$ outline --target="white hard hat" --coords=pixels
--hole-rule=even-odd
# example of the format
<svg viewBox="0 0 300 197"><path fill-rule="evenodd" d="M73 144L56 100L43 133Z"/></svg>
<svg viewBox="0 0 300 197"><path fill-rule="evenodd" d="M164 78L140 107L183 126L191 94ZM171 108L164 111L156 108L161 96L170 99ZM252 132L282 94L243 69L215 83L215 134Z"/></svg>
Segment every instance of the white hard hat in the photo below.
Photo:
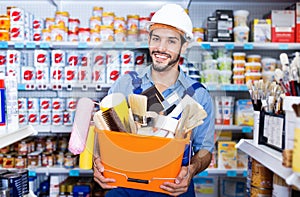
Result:
<svg viewBox="0 0 300 197"><path fill-rule="evenodd" d="M166 4L161 8L157 11L156 11L151 20L147 25L148 31L152 24L158 23L167 25L172 26L184 32L185 34L185 39L190 42L193 38L193 31L192 33L193 27L192 22L190 18L183 8L179 5L175 4Z"/></svg>

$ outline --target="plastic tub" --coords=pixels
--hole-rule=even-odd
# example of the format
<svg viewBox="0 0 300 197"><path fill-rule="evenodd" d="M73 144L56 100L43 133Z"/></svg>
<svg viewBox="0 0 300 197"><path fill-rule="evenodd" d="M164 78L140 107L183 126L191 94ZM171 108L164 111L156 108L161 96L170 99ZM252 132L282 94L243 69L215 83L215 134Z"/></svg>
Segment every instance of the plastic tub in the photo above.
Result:
<svg viewBox="0 0 300 197"><path fill-rule="evenodd" d="M223 58L218 58L218 66L219 70L231 70L232 63L232 59L230 58L225 57Z"/></svg>
<svg viewBox="0 0 300 197"><path fill-rule="evenodd" d="M247 43L249 38L249 27L245 26L236 26L238 27L234 27L233 32L234 30L234 42L239 43Z"/></svg>
<svg viewBox="0 0 300 197"><path fill-rule="evenodd" d="M228 70L223 70L219 72L219 80L220 84L230 84L231 82L232 71Z"/></svg>
<svg viewBox="0 0 300 197"><path fill-rule="evenodd" d="M213 59L207 59L209 60L204 60L206 61L202 62L202 70L213 70L217 69L218 63L218 61Z"/></svg>
<svg viewBox="0 0 300 197"><path fill-rule="evenodd" d="M245 73L245 68L235 67L233 69L233 74L236 75L244 75Z"/></svg>
<svg viewBox="0 0 300 197"><path fill-rule="evenodd" d="M256 55L252 54L254 55L247 55L247 62L261 62L261 55Z"/></svg>
<svg viewBox="0 0 300 197"><path fill-rule="evenodd" d="M262 76L262 74L261 73L253 72L247 72L249 73L245 73L245 80L246 84L249 80L255 81L256 80L260 80Z"/></svg>
<svg viewBox="0 0 300 197"><path fill-rule="evenodd" d="M244 84L245 82L245 76L243 75L234 75L233 78L233 84Z"/></svg>
<svg viewBox="0 0 300 197"><path fill-rule="evenodd" d="M245 68L245 65L246 61L244 60L234 60L233 63L233 67L236 68Z"/></svg>
<svg viewBox="0 0 300 197"><path fill-rule="evenodd" d="M256 73L261 71L261 63L257 62L247 62L245 65L245 69L246 73L249 72L256 72Z"/></svg>
<svg viewBox="0 0 300 197"><path fill-rule="evenodd" d="M263 71L262 74L262 78L264 82L269 81L269 82L273 82L274 81L274 77L275 71Z"/></svg>
<svg viewBox="0 0 300 197"><path fill-rule="evenodd" d="M264 58L261 60L262 66L262 70L265 71L275 71L276 67L276 59L274 58Z"/></svg>
<svg viewBox="0 0 300 197"><path fill-rule="evenodd" d="M211 84L218 84L219 80L219 70L204 70L203 73L204 79L204 83Z"/></svg>
<svg viewBox="0 0 300 197"><path fill-rule="evenodd" d="M245 56L246 58L246 53L242 52L234 52L233 55L233 60L245 60L246 59Z"/></svg>
<svg viewBox="0 0 300 197"><path fill-rule="evenodd" d="M237 10L233 12L234 16L234 25L235 27L240 26L247 26L247 19L249 15L249 11L245 10Z"/></svg>

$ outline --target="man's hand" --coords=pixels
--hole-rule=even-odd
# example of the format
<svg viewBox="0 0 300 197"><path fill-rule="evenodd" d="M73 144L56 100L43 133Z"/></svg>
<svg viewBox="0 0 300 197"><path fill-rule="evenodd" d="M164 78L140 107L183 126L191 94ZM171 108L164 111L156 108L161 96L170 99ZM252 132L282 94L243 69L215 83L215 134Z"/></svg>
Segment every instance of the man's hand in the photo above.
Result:
<svg viewBox="0 0 300 197"><path fill-rule="evenodd" d="M182 166L178 176L176 177L175 182L176 183L168 182L164 182L160 187L160 188L169 192L171 196L177 196L187 192L189 186L192 178L193 178L193 176L189 171L188 167L186 166Z"/></svg>
<svg viewBox="0 0 300 197"><path fill-rule="evenodd" d="M107 185L109 184L107 183L111 183L115 182L115 179L110 178L106 178L103 176L104 168L101 162L100 158L95 158L93 163L94 163L93 167L94 175L94 180L104 189L109 189L116 188L116 186Z"/></svg>

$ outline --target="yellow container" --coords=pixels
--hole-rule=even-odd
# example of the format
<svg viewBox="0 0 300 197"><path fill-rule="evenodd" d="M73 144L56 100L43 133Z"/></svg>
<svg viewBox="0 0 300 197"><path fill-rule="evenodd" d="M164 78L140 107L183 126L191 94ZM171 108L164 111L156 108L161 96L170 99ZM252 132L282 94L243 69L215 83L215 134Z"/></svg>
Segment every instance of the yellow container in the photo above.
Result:
<svg viewBox="0 0 300 197"><path fill-rule="evenodd" d="M300 174L300 126L299 128L300 118L298 117L297 116L297 121L298 125L294 130L294 146L293 151L292 166L292 170L297 173Z"/></svg>
<svg viewBox="0 0 300 197"><path fill-rule="evenodd" d="M169 193L164 190L160 189L160 185L167 181L173 182L180 171L185 146L189 143L189 139L174 139L151 136L136 135L122 132L102 131L94 128L98 135L98 143L99 141L101 159L105 170L103 176L116 179L116 183L108 183L111 185L158 192Z"/></svg>

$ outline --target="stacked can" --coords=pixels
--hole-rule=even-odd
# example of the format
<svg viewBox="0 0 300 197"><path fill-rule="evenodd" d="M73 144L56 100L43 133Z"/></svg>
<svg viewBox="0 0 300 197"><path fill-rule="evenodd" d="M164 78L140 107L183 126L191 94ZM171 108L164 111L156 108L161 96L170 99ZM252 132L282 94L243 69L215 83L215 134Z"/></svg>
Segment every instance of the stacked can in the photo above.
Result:
<svg viewBox="0 0 300 197"><path fill-rule="evenodd" d="M32 24L33 33L33 37L32 40L35 41L41 41L42 39L42 30L43 30L45 25L43 24L45 23L43 19L42 18L34 17Z"/></svg>
<svg viewBox="0 0 300 197"><path fill-rule="evenodd" d="M92 53L91 69L92 67L92 83L97 84L101 84L106 83L106 53L101 51Z"/></svg>
<svg viewBox="0 0 300 197"><path fill-rule="evenodd" d="M120 69L121 63L120 65L121 60L120 55L120 51L114 50L109 50L106 55L107 59L106 74L106 83L114 83L118 78L120 74Z"/></svg>
<svg viewBox="0 0 300 197"><path fill-rule="evenodd" d="M20 126L27 125L28 123L28 109L27 98L23 97L19 98L18 99L18 103L19 119L19 124Z"/></svg>
<svg viewBox="0 0 300 197"><path fill-rule="evenodd" d="M71 51L67 53L66 54L67 58L66 65L64 68L64 80L66 84L73 84L77 83L78 73L78 68L80 67L81 63L81 59L80 55L78 51Z"/></svg>
<svg viewBox="0 0 300 197"><path fill-rule="evenodd" d="M139 27L139 15L127 15L127 41L134 42L138 41Z"/></svg>
<svg viewBox="0 0 300 197"><path fill-rule="evenodd" d="M34 74L31 79L29 79L25 80L24 77L22 78L23 79L25 84L30 84L45 85L49 83L49 75L50 57L50 52L46 50L35 50L34 53L34 63L32 68L32 66L22 67L22 76L26 76L25 75L26 73L25 72L29 73L28 75L32 73L34 73Z"/></svg>
<svg viewBox="0 0 300 197"><path fill-rule="evenodd" d="M0 15L0 22L1 26L0 31L0 41L9 41L10 39L9 35L10 25L10 17L7 15Z"/></svg>
<svg viewBox="0 0 300 197"><path fill-rule="evenodd" d="M39 113L40 125L51 125L52 121L51 111L52 107L52 102L51 98L40 98L39 101L39 107L40 111Z"/></svg>
<svg viewBox="0 0 300 197"><path fill-rule="evenodd" d="M90 33L90 41L95 42L101 41L100 40L100 29L102 24L101 17L97 16L94 16L90 17L89 23Z"/></svg>
<svg viewBox="0 0 300 197"><path fill-rule="evenodd" d="M7 53L6 51L0 51L0 72L4 72L5 74L6 70L6 67Z"/></svg>
<svg viewBox="0 0 300 197"><path fill-rule="evenodd" d="M12 75L17 77L17 81L19 82L21 81L20 78L21 78L20 74L20 70L22 65L27 64L27 59L25 55L23 56L22 52L17 50L7 50L6 53L6 60L3 60L4 63L2 64L6 64L6 71L7 75ZM5 67L3 68L2 66L1 71L5 71ZM1 55L4 56L4 53Z"/></svg>
<svg viewBox="0 0 300 197"><path fill-rule="evenodd" d="M121 51L121 72L120 70L121 75L126 74L127 72L135 70L134 66L135 60L135 55L133 51L127 50L123 50L125 51Z"/></svg>
<svg viewBox="0 0 300 197"><path fill-rule="evenodd" d="M10 9L10 40L13 41L23 41L24 39L25 32L24 29L25 13L23 9L15 7L14 7Z"/></svg>
<svg viewBox="0 0 300 197"><path fill-rule="evenodd" d="M28 117L28 124L31 125L39 125L40 123L40 114L39 116L40 110L40 105L39 98L32 98L28 97L27 100Z"/></svg>
<svg viewBox="0 0 300 197"><path fill-rule="evenodd" d="M148 32L146 28L146 24L150 21L150 17L140 17L139 20L139 41L146 42L144 41L148 41Z"/></svg>
<svg viewBox="0 0 300 197"><path fill-rule="evenodd" d="M76 18L69 18L69 22L68 35L68 41L74 42L75 41L79 41L79 38L78 33L79 35L80 20Z"/></svg>
<svg viewBox="0 0 300 197"><path fill-rule="evenodd" d="M66 98L66 110L63 111L63 125L70 126L72 126L74 121L75 114L77 102L77 99L75 98L69 97L71 98Z"/></svg>
<svg viewBox="0 0 300 197"><path fill-rule="evenodd" d="M59 125L63 125L63 112L65 111L66 107L65 99L63 98L52 98L52 125L59 126Z"/></svg>
<svg viewBox="0 0 300 197"><path fill-rule="evenodd" d="M141 52L135 52L134 56L135 60L134 61L135 65L135 69L138 73L139 70L143 70L147 65L147 53Z"/></svg>

